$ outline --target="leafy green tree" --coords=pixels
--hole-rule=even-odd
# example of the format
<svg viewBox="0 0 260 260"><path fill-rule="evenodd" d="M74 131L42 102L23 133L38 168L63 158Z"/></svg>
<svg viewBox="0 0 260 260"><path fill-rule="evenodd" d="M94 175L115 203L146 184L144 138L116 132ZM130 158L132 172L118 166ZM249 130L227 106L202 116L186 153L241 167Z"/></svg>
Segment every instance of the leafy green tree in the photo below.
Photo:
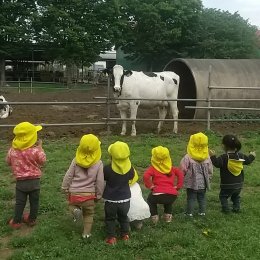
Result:
<svg viewBox="0 0 260 260"><path fill-rule="evenodd" d="M257 42L256 34L257 28L251 25L237 13L232 14L228 12L214 9L204 9L200 17L198 25L194 33L196 35L196 39L193 43L193 48L191 48L189 54L191 57L202 58L250 58L254 58L256 54Z"/></svg>
<svg viewBox="0 0 260 260"><path fill-rule="evenodd" d="M97 58L101 52L111 48L113 44L110 39L111 39L112 29L111 25L115 19L115 14L114 1L96 0L59 0L55 1L51 0L39 0L37 2L39 9L39 16L37 20L35 20L36 36L37 42L45 45L48 55L55 59L59 60L65 63L67 67L68 77L68 83L71 83L71 73L70 73L72 66L85 64L88 65L97 60Z"/></svg>
<svg viewBox="0 0 260 260"><path fill-rule="evenodd" d="M115 39L116 46L121 48L127 54L129 59L135 60L138 62L143 62L147 64L147 70L160 69L171 59L180 57L191 58L251 58L257 56L256 48L257 44L255 35L256 27L252 26L237 13L232 14L228 12L214 9L204 9L200 0L121 0L120 3L118 22L121 32L120 36Z"/></svg>
<svg viewBox="0 0 260 260"><path fill-rule="evenodd" d="M29 50L28 46L32 43L32 34L33 33L31 21L31 17L35 14L36 10L36 6L34 1L26 0L0 0L0 86L3 86L5 82L5 59L11 59L16 58L20 55L23 54Z"/></svg>
<svg viewBox="0 0 260 260"><path fill-rule="evenodd" d="M188 52L187 47L190 47L190 42L195 38L194 31L198 23L200 13L202 10L202 4L200 0L125 0L121 0L121 7L119 8L120 14L117 18L122 22L118 24L121 26L122 33L115 41L117 47L121 47L124 52L129 54L129 58L136 59L143 62L148 64L147 70L151 70L157 67L158 63L164 63L173 57L182 57L186 56Z"/></svg>

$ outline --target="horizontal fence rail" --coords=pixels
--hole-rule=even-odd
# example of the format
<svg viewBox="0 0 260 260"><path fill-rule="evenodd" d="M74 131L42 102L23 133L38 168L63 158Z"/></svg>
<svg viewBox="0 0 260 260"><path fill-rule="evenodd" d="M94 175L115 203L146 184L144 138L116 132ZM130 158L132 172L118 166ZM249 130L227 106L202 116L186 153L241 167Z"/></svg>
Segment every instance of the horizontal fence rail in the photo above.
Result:
<svg viewBox="0 0 260 260"><path fill-rule="evenodd" d="M114 125L118 123L114 122L103 122L83 123L84 122L80 123L76 122L77 123L49 123L51 124L43 123L35 123L35 125L40 125L45 127L49 127L64 126L83 126L88 125L86 126L93 125ZM17 125L15 124L7 124L5 125L0 125L0 129L2 127L14 127Z"/></svg>
<svg viewBox="0 0 260 260"><path fill-rule="evenodd" d="M179 119L173 120L175 119L155 119L141 118L133 119L129 118L125 119L117 118L102 118L103 120L118 121L162 121L171 122L175 121L180 122L207 122L207 119ZM220 119L211 119L212 122L231 122L244 121L248 122L255 121L260 121L260 118L254 119L224 119L218 118Z"/></svg>
<svg viewBox="0 0 260 260"><path fill-rule="evenodd" d="M175 119L177 120L171 119L161 119L155 118L157 119L143 118L138 118L134 119L128 118L124 119L120 118L113 118L109 117L111 118L102 118L103 120L116 121L166 121L171 122L175 121L190 122L196 122L196 121L201 122L205 122L208 120L206 119Z"/></svg>
<svg viewBox="0 0 260 260"><path fill-rule="evenodd" d="M216 110L237 110L252 111L260 111L260 108L240 108L224 107L208 107L192 106L185 106L185 108L190 109L205 109L209 110L207 109L213 110L211 109Z"/></svg>
<svg viewBox="0 0 260 260"><path fill-rule="evenodd" d="M49 89L63 91L69 91L74 90L87 91L97 87L97 84L88 82L73 82L70 84L68 84L64 82L42 81L36 81L31 78L30 80L26 80L22 81L20 80L16 81L12 80L13 81L4 81L8 84L16 83L18 86L9 85L3 86L0 88L8 90L13 89L18 89L18 92L21 93L21 91L25 89L25 90L29 89L31 94L32 93L36 90L45 89ZM48 85L46 84L53 85L48 87L44 86L36 86L39 85ZM88 86L92 85L91 86L93 87L86 87Z"/></svg>
<svg viewBox="0 0 260 260"><path fill-rule="evenodd" d="M117 98L99 97L94 97L94 99L103 99L115 101L133 100L150 101L193 101L191 102L201 101L208 102L208 99L182 99L176 98L178 99L157 99L141 98L143 99L137 98ZM232 101L241 102L239 101L244 102L248 101L250 102L260 101L260 99L211 99L212 102L234 102Z"/></svg>
<svg viewBox="0 0 260 260"><path fill-rule="evenodd" d="M0 102L0 104L7 105L5 104L12 105L76 105L93 104L99 105L102 104L107 104L107 102L103 102L85 101L79 101L71 102L73 101L56 102L33 102L27 101L29 102Z"/></svg>
<svg viewBox="0 0 260 260"><path fill-rule="evenodd" d="M254 90L260 90L260 87L233 87L229 86L231 87L227 86L212 86L212 85L207 88L212 89L235 89L233 90L238 89L245 90L243 89Z"/></svg>
<svg viewBox="0 0 260 260"><path fill-rule="evenodd" d="M207 101L207 99L159 99L143 98L116 98L100 97L94 97L94 99L103 99L115 101L130 100L130 101L132 100L149 101Z"/></svg>

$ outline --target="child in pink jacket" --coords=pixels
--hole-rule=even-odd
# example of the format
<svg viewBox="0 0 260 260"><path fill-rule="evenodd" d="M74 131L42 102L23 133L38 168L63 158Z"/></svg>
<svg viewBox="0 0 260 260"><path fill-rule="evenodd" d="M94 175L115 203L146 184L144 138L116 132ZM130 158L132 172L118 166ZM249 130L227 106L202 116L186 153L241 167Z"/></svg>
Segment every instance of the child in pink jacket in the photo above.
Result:
<svg viewBox="0 0 260 260"><path fill-rule="evenodd" d="M14 176L16 180L16 200L14 217L9 222L9 226L15 229L20 228L22 221L31 226L35 225L39 206L40 184L40 180L42 173L41 168L46 160L46 156L42 147L42 142L40 139L37 143L37 134L42 128L42 126L35 126L28 122L22 122L15 127L13 131L15 137L12 142L12 146L9 150L6 159L7 164L11 167ZM30 208L30 213L23 214L27 199L29 196Z"/></svg>
<svg viewBox="0 0 260 260"><path fill-rule="evenodd" d="M77 149L75 158L72 160L71 164L64 177L62 184L62 190L67 194L70 210L74 217L75 222L80 217L82 211L84 229L82 235L83 240L91 237L91 233L92 227L95 208L95 200L101 199L104 188L104 183L103 164L101 160L101 149L99 140L94 134L89 134L83 136Z"/></svg>
<svg viewBox="0 0 260 260"><path fill-rule="evenodd" d="M209 157L208 146L208 137L202 133L197 133L191 136L187 148L187 153L181 161L180 166L184 174L184 187L186 188L187 196L187 205L185 214L189 217L193 217L194 213L194 208L197 200L199 208L198 216L206 216L206 190L210 189L210 181L212 177L213 173L213 166L211 161Z"/></svg>

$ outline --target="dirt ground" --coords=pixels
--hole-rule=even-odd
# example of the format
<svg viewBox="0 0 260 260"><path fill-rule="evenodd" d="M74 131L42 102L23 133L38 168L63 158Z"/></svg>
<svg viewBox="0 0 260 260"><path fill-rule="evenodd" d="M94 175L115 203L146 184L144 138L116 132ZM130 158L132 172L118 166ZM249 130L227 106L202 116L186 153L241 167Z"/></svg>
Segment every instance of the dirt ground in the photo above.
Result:
<svg viewBox="0 0 260 260"><path fill-rule="evenodd" d="M0 125L16 124L23 121L28 121L35 124L44 123L48 124L63 123L70 123L87 122L91 123L98 122L104 122L103 118L107 117L107 110L106 105L102 104L80 105L68 105L13 105L13 113L6 119L1 119ZM100 86L87 90L61 90L54 92L29 93L29 92L18 93L17 91L9 91L2 93L8 101L12 102L27 101L49 101L53 102L66 101L96 101L92 98L99 96L106 96L106 86ZM46 127L42 134L46 137L54 138L67 137L79 137L83 134L91 132L100 135L104 134L106 130L106 126L101 125L97 126L92 125L90 126L52 126ZM222 133L237 133L246 131L259 129L260 124L246 123L226 123L212 123L212 130ZM193 133L199 131L203 131L207 128L205 123L183 122L179 122L179 133ZM137 124L137 134L144 133L156 133L157 126L157 122L139 122ZM157 109L139 109L138 114L138 118L156 118L158 115ZM0 132L3 139L10 139L13 137L12 132L12 127L6 128L1 127ZM172 133L173 122L166 122L163 128L162 135ZM119 122L111 127L112 134L119 134L121 129L121 123ZM111 117L119 117L119 113L115 105L111 105ZM130 123L128 123L127 134L130 134Z"/></svg>

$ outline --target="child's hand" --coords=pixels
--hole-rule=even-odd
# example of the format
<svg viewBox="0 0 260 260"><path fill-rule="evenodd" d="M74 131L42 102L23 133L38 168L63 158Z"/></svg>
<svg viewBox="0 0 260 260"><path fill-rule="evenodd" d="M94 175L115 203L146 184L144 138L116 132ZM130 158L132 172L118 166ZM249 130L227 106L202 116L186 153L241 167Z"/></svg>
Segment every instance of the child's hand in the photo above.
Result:
<svg viewBox="0 0 260 260"><path fill-rule="evenodd" d="M177 190L178 190L180 189L176 186L173 187Z"/></svg>
<svg viewBox="0 0 260 260"><path fill-rule="evenodd" d="M256 156L256 152L255 151L251 151L249 154L254 156L255 158Z"/></svg>
<svg viewBox="0 0 260 260"><path fill-rule="evenodd" d="M209 149L209 154L210 156L214 156L216 154L214 150Z"/></svg>
<svg viewBox="0 0 260 260"><path fill-rule="evenodd" d="M153 190L155 187L153 184L150 188L150 190Z"/></svg>

